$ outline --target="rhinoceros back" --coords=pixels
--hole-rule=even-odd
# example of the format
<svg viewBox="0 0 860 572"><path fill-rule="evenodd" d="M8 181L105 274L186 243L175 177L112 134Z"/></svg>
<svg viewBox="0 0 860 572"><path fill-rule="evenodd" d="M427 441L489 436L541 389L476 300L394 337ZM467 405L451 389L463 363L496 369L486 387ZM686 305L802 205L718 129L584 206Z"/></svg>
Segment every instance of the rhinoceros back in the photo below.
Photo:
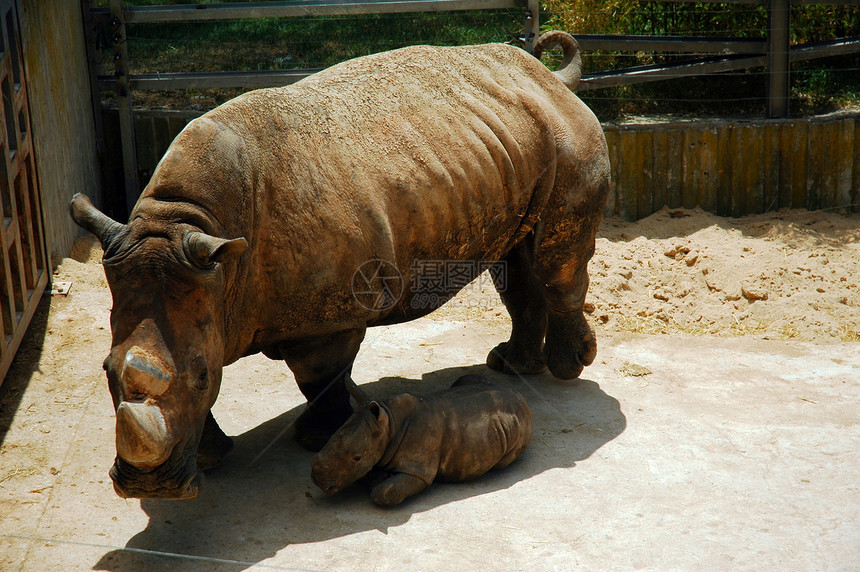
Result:
<svg viewBox="0 0 860 572"><path fill-rule="evenodd" d="M243 234L251 245L247 281L272 294L264 305L250 295L242 303L248 337L254 336L253 350L265 343L334 330L346 323L392 323L414 318L408 290L397 305L372 316L352 298L351 282L357 268L370 259L393 263L406 284L413 284L414 261L461 260L499 260L536 226L552 191L557 169L563 164L578 164L587 150L582 133L601 130L590 111L545 66L520 49L499 44L448 48L417 46L343 62L291 86L250 91L204 116L234 133L254 170L244 176L251 186L242 202L247 227ZM283 333L284 324L290 324L293 331ZM313 314L314 324L303 319Z"/></svg>
<svg viewBox="0 0 860 572"><path fill-rule="evenodd" d="M504 468L520 456L529 444L532 433L532 417L530 409L522 395L513 390L494 387L488 384L475 383L452 388L444 393L450 401L445 413L446 429L443 439L439 470L435 480L446 482L458 482L475 478L492 469Z"/></svg>
<svg viewBox="0 0 860 572"><path fill-rule="evenodd" d="M271 157L272 164L265 174L273 194L259 218L278 228L292 228L297 212L340 228L351 222L366 231L345 241L390 260L405 261L430 258L497 259L532 228L550 189L541 187L542 196L533 196L538 180L554 169L557 150L556 132L564 117L578 116L564 110L578 100L546 68L523 51L503 44L454 48L417 46L352 60L325 70L292 86L254 91L215 110L223 121L241 121Z"/></svg>

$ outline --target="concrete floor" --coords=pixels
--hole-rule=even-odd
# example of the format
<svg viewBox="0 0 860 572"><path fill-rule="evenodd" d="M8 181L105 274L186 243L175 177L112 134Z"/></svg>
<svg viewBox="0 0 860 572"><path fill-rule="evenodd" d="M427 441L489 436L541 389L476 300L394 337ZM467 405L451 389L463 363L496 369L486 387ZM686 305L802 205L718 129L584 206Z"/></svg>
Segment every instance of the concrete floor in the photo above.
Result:
<svg viewBox="0 0 860 572"><path fill-rule="evenodd" d="M860 559L860 344L821 345L736 338L602 334L598 359L577 383L560 382L544 375L519 380L489 373L482 364L487 351L507 334L497 323L419 319L418 322L370 331L355 368L355 379L378 398L402 391L429 392L446 386L466 370L480 372L524 392L534 412L535 434L528 452L511 467L466 484L438 484L394 509L376 508L360 486L328 498L310 482L310 455L288 437L303 402L286 367L257 355L227 368L215 415L237 446L222 466L208 473L200 498L188 501L122 500L114 494L107 473L114 456L112 407L99 365L107 349L106 332L94 342L92 355L79 356L70 373L82 380L63 396L52 391L50 375L33 376L3 444L7 450L34 447L33 466L0 482L0 570L238 570L255 568L301 570L611 570L615 569L690 570L858 570Z"/></svg>

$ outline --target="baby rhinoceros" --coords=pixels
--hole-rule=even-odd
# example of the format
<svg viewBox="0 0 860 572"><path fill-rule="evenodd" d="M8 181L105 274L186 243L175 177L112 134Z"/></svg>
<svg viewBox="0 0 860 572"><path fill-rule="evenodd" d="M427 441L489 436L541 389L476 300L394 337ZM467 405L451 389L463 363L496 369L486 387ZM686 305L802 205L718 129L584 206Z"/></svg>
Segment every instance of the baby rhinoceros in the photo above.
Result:
<svg viewBox="0 0 860 572"><path fill-rule="evenodd" d="M381 402L371 401L359 406L350 418L331 438L322 450L314 456L312 463L312 480L329 495L367 475L374 468L388 478L371 488L372 501L381 506L392 506L425 489L434 481L457 482L473 479L493 469L506 467L522 454L530 442L532 431L532 414L524 398L515 391L495 386L475 375L460 377L449 389L426 396L401 394Z"/></svg>

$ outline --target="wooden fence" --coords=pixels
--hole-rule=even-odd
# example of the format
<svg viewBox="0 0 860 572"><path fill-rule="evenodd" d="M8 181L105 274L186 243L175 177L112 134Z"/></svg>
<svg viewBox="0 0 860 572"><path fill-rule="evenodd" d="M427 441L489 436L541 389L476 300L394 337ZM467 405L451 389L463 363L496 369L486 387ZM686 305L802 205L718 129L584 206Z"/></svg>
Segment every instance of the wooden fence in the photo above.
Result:
<svg viewBox="0 0 860 572"><path fill-rule="evenodd" d="M605 214L633 221L647 216L665 207L701 208L723 216L738 216L761 213L782 208L841 209L860 211L860 111L808 119L739 121L720 120L623 125L604 124L612 168L612 190ZM193 111L142 110L135 114L135 130L140 169L145 183L172 140L188 122L202 113ZM104 121L109 148L117 148L120 136L118 110L105 110ZM105 177L107 185L121 185L121 158L114 156Z"/></svg>
<svg viewBox="0 0 860 572"><path fill-rule="evenodd" d="M50 271L46 248L38 177L35 170L35 159L29 109L28 86L20 36L18 9L13 0L0 0L0 92L3 102L0 114L0 384L4 379L49 281Z"/></svg>
<svg viewBox="0 0 860 572"><path fill-rule="evenodd" d="M604 125L612 166L612 192L606 211L607 216L617 215L630 221L645 217L665 206L690 208L699 207L722 216L740 216L787 208L860 210L860 113L854 112L808 119L789 120L717 121L648 125Z"/></svg>

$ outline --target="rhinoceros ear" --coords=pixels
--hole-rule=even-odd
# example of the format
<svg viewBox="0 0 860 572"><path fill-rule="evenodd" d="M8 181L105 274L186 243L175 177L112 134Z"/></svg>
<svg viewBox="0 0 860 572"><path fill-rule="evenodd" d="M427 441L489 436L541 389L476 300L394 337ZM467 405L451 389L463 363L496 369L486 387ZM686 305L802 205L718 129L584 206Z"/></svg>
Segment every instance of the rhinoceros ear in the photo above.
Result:
<svg viewBox="0 0 860 572"><path fill-rule="evenodd" d="M75 222L86 230L94 234L100 241L104 250L109 250L111 246L126 230L126 226L112 219L98 210L86 195L76 193L70 203L70 213Z"/></svg>
<svg viewBox="0 0 860 572"><path fill-rule="evenodd" d="M368 409L375 418L380 428L384 430L388 428L389 417L387 412L384 408L380 406L378 402L374 401L370 401L368 404Z"/></svg>
<svg viewBox="0 0 860 572"><path fill-rule="evenodd" d="M222 239L199 232L188 232L185 236L183 242L186 255L192 263L201 268L209 268L216 263L225 262L237 258L248 249L248 244L246 238Z"/></svg>

